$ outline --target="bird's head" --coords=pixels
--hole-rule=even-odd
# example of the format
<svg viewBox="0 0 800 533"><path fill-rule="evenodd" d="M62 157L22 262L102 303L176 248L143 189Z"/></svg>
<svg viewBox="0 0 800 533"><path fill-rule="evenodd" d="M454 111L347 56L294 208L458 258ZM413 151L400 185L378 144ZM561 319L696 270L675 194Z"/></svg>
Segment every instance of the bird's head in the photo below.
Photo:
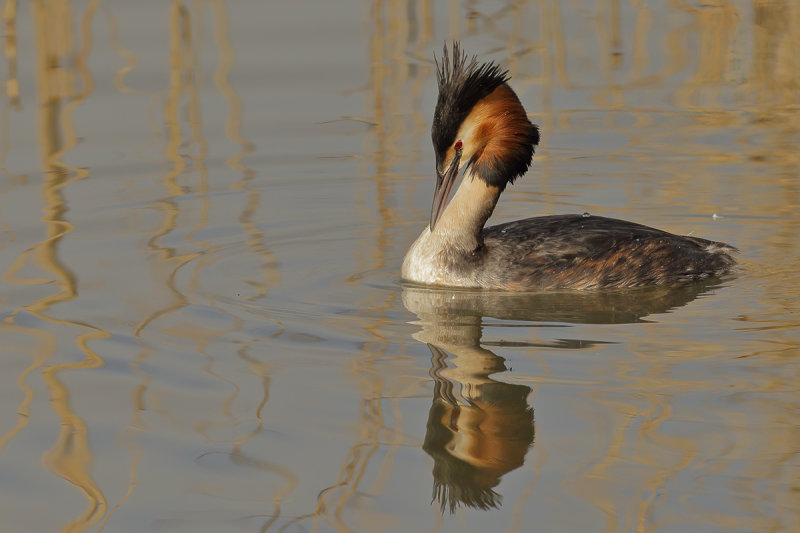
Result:
<svg viewBox="0 0 800 533"><path fill-rule="evenodd" d="M530 165L535 147L539 141L539 130L530 121L516 94L508 85L509 74L493 62L479 64L476 57L469 58L462 52L458 43L453 43L451 53L445 45L441 62L436 60L439 93L432 126L432 139L435 150L437 181L430 223L431 231L441 214L460 170L469 168L474 178L483 180L487 185L503 190L507 184L526 172Z"/></svg>

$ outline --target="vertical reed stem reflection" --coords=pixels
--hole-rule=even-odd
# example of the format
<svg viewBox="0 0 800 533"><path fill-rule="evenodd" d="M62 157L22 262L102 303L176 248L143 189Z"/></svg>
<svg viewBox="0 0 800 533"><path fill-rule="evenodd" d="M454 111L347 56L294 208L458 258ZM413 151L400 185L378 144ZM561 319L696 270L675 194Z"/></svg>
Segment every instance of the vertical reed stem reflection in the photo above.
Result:
<svg viewBox="0 0 800 533"><path fill-rule="evenodd" d="M162 215L161 223L148 240L159 282L168 288L171 301L146 317L134 331L143 348L132 367L143 379L134 394L134 410L125 438L134 455L130 468L130 484L127 492L114 506L103 527L133 492L138 475L137 468L142 452L136 440L136 430L147 425L143 415L146 410L155 411L171 424L178 425L184 422L159 406L159 391L151 389L151 377L143 369L145 362L157 352L155 346L146 339L150 332L182 337L193 343L194 352L206 355L205 372L233 389L233 393L221 402L220 410L226 419L225 427L237 427L241 422L230 408L240 392L238 383L214 369L215 359L209 347L216 337L235 332L242 333L246 322L213 300L204 303L232 320L231 329L201 332L191 327L186 332L159 326L179 314L193 298L203 298L203 291L198 281L202 269L220 259L219 248L196 237L206 228L212 212L207 163L208 145L203 135L203 108L201 104L202 47L205 9L210 9L214 43L219 53L219 63L213 74L214 84L228 105L224 132L237 146L235 153L226 158L226 165L242 175L230 188L245 191L246 200L239 217L249 250L262 259L262 280L251 282L257 287L255 299L265 296L268 290L279 282L276 258L266 245L264 236L254 221L261 203L259 187L250 187L256 173L241 161L254 150L253 144L242 135L243 104L228 78L235 62L234 49L230 40L227 5L222 0L188 3L177 0L169 5L169 79L162 120L167 132L164 154L171 167L161 179L166 194L153 204ZM286 483L271 497L276 509L266 527L280 516L280 501L298 484L295 474L281 465L247 456L242 448L261 432L263 425L261 412L269 397L269 367L248 354L251 347L245 346L236 351L263 383L263 398L254 415L257 422L252 430L237 438L229 455L233 463L274 473ZM181 248L189 251L179 253L178 246L165 246L162 241L181 230L181 222L193 214L191 206L199 202L201 206L194 226L186 230ZM115 41L115 46L128 62L117 74L116 85L121 92L136 92L122 84L123 76L138 64L138 58ZM211 430L220 424L210 420L200 420L191 427L207 440L212 440ZM196 274L190 278L186 288L178 287L177 274L191 263ZM256 343L265 341L260 338L249 340ZM187 182L195 175L198 181ZM259 319L272 319L259 314Z"/></svg>
<svg viewBox="0 0 800 533"><path fill-rule="evenodd" d="M198 253L177 254L174 248L161 246L161 240L176 229L180 210L175 198L181 195L183 191L177 180L188 168L180 150L183 141L180 116L180 103L183 92L185 78L191 83L192 56L189 13L180 0L174 0L170 7L169 19L170 23L169 84L164 110L164 121L166 126L167 136L164 154L173 166L162 179L167 195L156 202L155 206L163 215L161 223L147 243L158 260L159 275L164 277L164 283L172 296L173 301L161 309L154 312L137 326L135 334L140 337L144 329L159 318L185 306L188 300L176 286L175 277L180 268L199 256Z"/></svg>
<svg viewBox="0 0 800 533"><path fill-rule="evenodd" d="M370 77L364 101L369 122L375 124L365 142L364 151L372 164L363 166L373 186L375 210L364 211L370 219L376 216L374 242L366 247L372 251L364 260L362 271L388 268L387 259L393 247L393 236L398 224L394 167L400 162L398 144L410 134L405 128L406 122L396 120L408 109L408 82L414 80L410 93L415 110L411 118L413 143L418 144L426 122L421 116L420 103L423 82L430 72L430 68L408 63L408 50L415 50L421 56L432 35L432 3L427 0L408 2L374 0L369 6L366 16L370 22L370 37L368 42L369 72ZM386 354L389 344L378 331L378 327L385 323L384 312L394 306L398 295L393 291L377 294L381 302L358 302L375 317L364 327L371 341L366 343L362 352L352 361L351 370L362 391L359 407L360 438L352 446L344 459L336 482L320 490L314 511L287 522L279 531L284 531L303 520L311 518L313 531L323 522L336 531L350 531L344 519L344 511L352 502L353 496L364 489L361 485L371 462L383 445L389 448L382 461L381 472L370 491L378 491L387 478L403 437L402 416L395 410L396 427L391 430L391 438L385 437L387 421L383 412L383 405L390 397L396 408L396 391L387 391L384 379L373 365ZM372 196L366 190L358 193L365 202Z"/></svg>
<svg viewBox="0 0 800 533"><path fill-rule="evenodd" d="M103 365L103 359L88 346L89 341L110 337L106 332L88 324L50 317L46 313L52 306L78 298L77 278L58 256L59 245L73 228L66 218L68 210L62 189L73 180L86 178L86 172L62 163L60 157L73 147L77 139L71 120L71 113L91 91L92 80L84 61L91 47L90 22L97 2L89 3L81 27L84 46L76 57L73 53L73 39L70 29L72 15L71 4L64 0L37 0L32 3L35 32L40 146L43 169L42 195L45 207L45 239L32 249L37 265L51 275L59 291L55 294L23 307L10 314L4 322L12 325L16 316L23 310L45 322L78 330L73 340L87 358L80 362L44 365L54 357L59 347L56 335L43 329L23 329L41 339L43 350L33 363L19 376L18 382L26 394L19 411L25 413L34 396L33 390L25 382L26 376L38 369L50 392L50 400L60 419L59 435L53 446L43 457L44 464L53 472L81 490L88 502L88 507L82 514L65 525L62 531L83 531L98 522L105 512L106 500L90 473L93 457L88 442L87 426L69 404L70 391L58 375L65 370L92 369ZM13 103L19 96L16 84L14 26L15 4L7 1L4 12L7 35L6 53L9 58L11 76L6 88ZM16 273L23 268L30 254L24 252L4 276L5 280L14 283L49 283L49 280L19 278ZM75 90L74 74L61 65L74 60L83 85L83 91L79 93ZM0 442L2 447L28 423L26 416Z"/></svg>
<svg viewBox="0 0 800 533"><path fill-rule="evenodd" d="M226 162L229 167L241 173L242 178L231 187L235 190L243 189L246 193L247 202L238 218L247 237L247 243L252 252L262 258L261 273L264 281L252 282L257 288L256 295L251 299L256 299L266 296L268 289L279 284L279 272L277 268L277 259L273 252L266 246L266 238L253 219L262 203L260 188L249 186L256 175L254 170L242 162L245 157L253 152L255 148L252 142L245 138L242 133L243 105L241 99L230 83L229 74L235 63L234 49L230 41L229 22L226 8L223 0L215 0L210 4L214 15L214 39L220 54L220 63L213 76L214 83L228 104L228 113L224 130L230 140L241 147L239 151L227 158Z"/></svg>
<svg viewBox="0 0 800 533"><path fill-rule="evenodd" d="M4 50L7 60L8 77L6 80L6 92L11 106L18 109L20 106L19 82L17 74L17 51L16 26L17 4L17 0L6 0L3 10L3 26L5 34L5 43Z"/></svg>

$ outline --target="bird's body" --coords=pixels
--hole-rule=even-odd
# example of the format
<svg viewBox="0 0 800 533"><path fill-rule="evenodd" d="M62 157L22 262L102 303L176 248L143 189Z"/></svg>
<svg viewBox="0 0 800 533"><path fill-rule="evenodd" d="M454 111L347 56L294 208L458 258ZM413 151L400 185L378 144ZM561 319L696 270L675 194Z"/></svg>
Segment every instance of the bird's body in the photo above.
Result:
<svg viewBox="0 0 800 533"><path fill-rule="evenodd" d="M531 290L574 289L578 290L672 284L721 275L732 268L734 248L726 244L688 236L680 236L631 222L586 214L536 217L483 228L505 186L528 170L539 135L538 128L530 123L521 103L507 84L507 74L491 63L478 65L474 57L469 64L455 44L451 62L446 48L439 74L439 94L432 131L437 163L437 182L430 222L406 254L402 267L402 275L405 280L428 285L520 291ZM453 183L463 168L464 177L452 200L446 204Z"/></svg>
<svg viewBox="0 0 800 533"><path fill-rule="evenodd" d="M453 247L442 248L432 254L423 252L425 245L409 251L410 260L403 277L431 285L506 290L533 290L618 288L669 284L702 279L727 272L734 263L729 254L733 249L728 245L699 238L679 236L631 222L586 214L535 217L484 228L481 243L470 251ZM424 269L414 269L416 254L426 257ZM430 232L425 231L420 242L428 243Z"/></svg>

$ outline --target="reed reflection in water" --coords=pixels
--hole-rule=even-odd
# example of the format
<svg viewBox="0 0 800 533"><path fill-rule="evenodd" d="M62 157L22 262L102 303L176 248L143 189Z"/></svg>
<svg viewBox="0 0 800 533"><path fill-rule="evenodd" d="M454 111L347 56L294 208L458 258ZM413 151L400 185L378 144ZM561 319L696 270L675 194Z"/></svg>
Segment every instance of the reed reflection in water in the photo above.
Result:
<svg viewBox="0 0 800 533"><path fill-rule="evenodd" d="M378 1L284 5L178 0L162 3L63 0L3 1L0 132L0 531L524 531L534 527L563 531L792 531L798 529L796 429L800 241L798 5L787 0L703 3L552 1L481 2ZM433 174L429 129L436 88L431 59L445 40L458 38L469 51L509 66L517 92L544 134L532 171L505 193L496 221L542 214L588 211L733 243L741 249L742 270L730 279L675 288L619 292L506 295L406 287L396 282L401 257L428 217Z"/></svg>

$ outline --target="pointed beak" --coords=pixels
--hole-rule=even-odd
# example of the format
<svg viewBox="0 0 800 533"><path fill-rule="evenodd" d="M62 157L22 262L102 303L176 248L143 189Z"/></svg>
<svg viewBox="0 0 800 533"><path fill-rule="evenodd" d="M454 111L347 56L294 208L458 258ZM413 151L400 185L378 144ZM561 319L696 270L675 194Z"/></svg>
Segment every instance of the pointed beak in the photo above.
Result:
<svg viewBox="0 0 800 533"><path fill-rule="evenodd" d="M434 194L430 220L430 230L433 231L435 225L442 213L449 197L453 185L458 175L460 158L461 158L462 150L458 148L448 168L443 174L436 170L437 176L437 180Z"/></svg>

